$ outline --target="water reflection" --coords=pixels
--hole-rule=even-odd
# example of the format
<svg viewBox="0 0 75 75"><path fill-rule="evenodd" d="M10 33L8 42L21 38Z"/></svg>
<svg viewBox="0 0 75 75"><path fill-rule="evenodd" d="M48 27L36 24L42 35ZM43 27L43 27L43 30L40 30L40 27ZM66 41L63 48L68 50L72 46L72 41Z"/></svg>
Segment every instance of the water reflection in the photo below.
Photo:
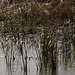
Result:
<svg viewBox="0 0 75 75"><path fill-rule="evenodd" d="M75 66L74 62L75 64L74 57L75 57L74 54L74 48L72 44L68 46L71 48L68 49L67 47L66 50L64 45L63 47L63 42L61 41L57 41L56 45L54 46L57 47L55 51L51 53L53 53L53 54L50 58L46 59L45 57L45 61L42 57L42 46L40 38L40 36L37 36L28 38L28 37L16 38L17 40L15 41L14 37L9 38L11 37L8 34L6 37L2 37L1 40L1 49L3 52L5 56L6 64L6 69L8 74L6 75L71 75L72 72L72 75L74 75L75 73ZM67 52L64 51L69 51ZM54 61L53 59L54 57ZM69 50L70 49L72 50ZM57 55L54 55L55 54Z"/></svg>

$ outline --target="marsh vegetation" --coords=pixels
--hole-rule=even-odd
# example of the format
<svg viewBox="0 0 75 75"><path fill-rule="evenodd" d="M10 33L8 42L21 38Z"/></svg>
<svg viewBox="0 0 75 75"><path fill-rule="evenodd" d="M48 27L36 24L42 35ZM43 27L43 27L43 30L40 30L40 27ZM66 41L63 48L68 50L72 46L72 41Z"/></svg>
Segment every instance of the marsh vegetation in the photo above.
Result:
<svg viewBox="0 0 75 75"><path fill-rule="evenodd" d="M36 0L35 2L31 0L30 2L25 2L19 3L21 2L10 4L12 5L2 5L0 9L0 41L1 51L3 51L5 60L6 62L6 67L8 75L22 75L20 74L27 75L70 75L70 72L74 73L75 65L75 27L75 20L74 22L75 16L75 5L72 3L75 1L71 0L70 2L64 3L58 2L58 0L54 3L38 3ZM59 9L59 5L60 3L60 7Z"/></svg>

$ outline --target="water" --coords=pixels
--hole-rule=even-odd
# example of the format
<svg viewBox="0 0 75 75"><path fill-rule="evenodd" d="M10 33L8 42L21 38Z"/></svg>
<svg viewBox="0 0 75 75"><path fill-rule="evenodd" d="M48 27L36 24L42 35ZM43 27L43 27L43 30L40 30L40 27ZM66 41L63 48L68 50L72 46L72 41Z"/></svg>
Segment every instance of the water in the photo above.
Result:
<svg viewBox="0 0 75 75"><path fill-rule="evenodd" d="M0 75L6 75L6 66L5 62L4 55L1 49L1 43L0 45Z"/></svg>
<svg viewBox="0 0 75 75"><path fill-rule="evenodd" d="M62 41L58 41L57 46L57 52L56 63L57 61L56 66L56 70L52 70L51 65L50 67L50 63L49 61L47 65L45 68L43 61L41 57L41 54L42 46L40 42L39 36L37 36L33 38L29 38L23 39L24 38L19 39L15 44L15 40L14 42L13 38L1 38L0 43L0 75L75 75L75 67L74 52L72 47L71 50L72 48L71 53L69 53L66 57L66 53L64 58L64 55L63 57L62 48ZM41 67L42 64L42 69Z"/></svg>

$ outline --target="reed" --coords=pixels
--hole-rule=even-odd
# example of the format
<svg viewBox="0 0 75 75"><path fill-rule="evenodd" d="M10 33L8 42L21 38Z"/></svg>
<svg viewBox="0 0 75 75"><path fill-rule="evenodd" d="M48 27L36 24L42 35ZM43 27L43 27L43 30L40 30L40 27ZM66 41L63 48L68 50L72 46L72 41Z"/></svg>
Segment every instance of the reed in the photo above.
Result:
<svg viewBox="0 0 75 75"><path fill-rule="evenodd" d="M34 4L32 0L30 0L30 3L25 3L25 5L23 5L20 3L19 3L15 5L13 5L12 9L8 8L10 9L6 10L6 6L2 6L2 12L4 12L0 15L3 20L4 24L2 32L5 36L4 35L5 40L6 41L2 42L2 46L4 53L6 57L6 60L7 66L11 72L13 67L14 71L15 69L13 65L15 63L17 63L17 67L20 63L21 64L23 68L23 72L27 75L28 69L28 60L34 59L33 57L29 57L28 59L28 48L25 46L27 46L25 42L29 38L30 38L30 42L29 43L31 42L32 45L30 47L36 46L34 45L36 44L38 48L39 49L35 48L37 57L35 61L37 70L38 72L40 68L41 73L43 69L43 67L44 67L46 71L49 65L50 70L52 71L52 75L53 75L54 72L56 72L57 65L58 59L57 61L58 57L58 52L60 51L56 48L59 48L57 47L58 41L62 41L61 54L63 56L63 60L64 60L66 66L68 65L66 64L69 60L67 62L67 58L70 59L73 57L71 56L73 52L72 49L72 44L74 48L73 50L75 51L75 29L74 22L69 23L65 23L65 19L63 25L58 24L57 22L59 22L59 17L58 19L56 14L56 17L51 18L50 16L46 15L45 14L45 13L42 8L41 9L40 7L41 11L39 14L39 9L37 8L39 8L36 1ZM34 38L34 37L36 33L36 29L34 29L38 27L40 27L42 32L40 32L40 46L38 47L37 43L39 42L35 42L33 43L31 39ZM9 44L9 40L11 40L11 44ZM27 38L27 35L30 35L30 37L28 36ZM44 7L44 5L41 6ZM10 10L10 11L7 10L11 9ZM5 49L4 46L4 44L5 45ZM39 36L38 33L37 35ZM7 40L5 39L8 38ZM18 60L17 58L18 55ZM41 5L40 3L39 5ZM6 34L7 32L8 34ZM9 35L9 38L8 36ZM6 46L5 44L6 43Z"/></svg>

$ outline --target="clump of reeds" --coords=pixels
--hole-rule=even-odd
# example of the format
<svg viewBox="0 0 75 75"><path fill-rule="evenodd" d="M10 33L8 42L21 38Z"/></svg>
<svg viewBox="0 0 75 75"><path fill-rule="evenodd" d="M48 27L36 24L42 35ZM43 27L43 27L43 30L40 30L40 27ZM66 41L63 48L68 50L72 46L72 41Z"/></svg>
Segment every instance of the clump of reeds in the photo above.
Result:
<svg viewBox="0 0 75 75"><path fill-rule="evenodd" d="M20 39L21 37L22 36L18 33L22 33L24 38L27 32L29 27L29 32L33 34L33 30L35 33L35 27L40 26L38 27L43 27L43 36L41 37L42 51L41 53L42 57L40 55L41 63L42 61L41 65L43 65L40 67L44 67L42 66L44 65L46 69L48 64L52 69L53 70L51 71L56 70L57 58L56 60L57 54L57 41L61 40L62 42L62 47L63 45L62 50L63 54L66 58L65 57L65 61L70 54L71 57L71 46L72 42L75 50L75 27L72 27L71 24L67 24L60 26L62 31L62 35L59 33L57 33L57 31L59 27L59 25L57 24L52 23L56 21L53 21L58 19L56 17L52 18L47 17L49 16L44 15L45 13L41 10L43 12L39 13L38 10L37 4L35 1L35 5L33 2L32 4L32 0L30 4L26 3L22 7L22 4L21 3L14 5L12 6L14 7L9 8L5 8L5 6L2 7L2 14L0 15L1 17L1 21L5 22L4 23L4 30L1 32L6 33L10 33L11 37L9 38L13 38L14 37L15 44L17 45L18 51L19 52L22 59L23 67L25 73L27 74L27 51L25 47L25 45L22 41L22 44ZM12 67L11 68L12 62L13 60L11 59L14 53L13 48L13 44L11 44L11 51L9 46L7 43L6 48L6 61L10 66L10 71ZM9 57L9 52L11 52L10 56ZM61 35L62 37L63 38L59 38ZM17 42L18 40L18 45L16 44ZM43 68L39 68L41 69Z"/></svg>

